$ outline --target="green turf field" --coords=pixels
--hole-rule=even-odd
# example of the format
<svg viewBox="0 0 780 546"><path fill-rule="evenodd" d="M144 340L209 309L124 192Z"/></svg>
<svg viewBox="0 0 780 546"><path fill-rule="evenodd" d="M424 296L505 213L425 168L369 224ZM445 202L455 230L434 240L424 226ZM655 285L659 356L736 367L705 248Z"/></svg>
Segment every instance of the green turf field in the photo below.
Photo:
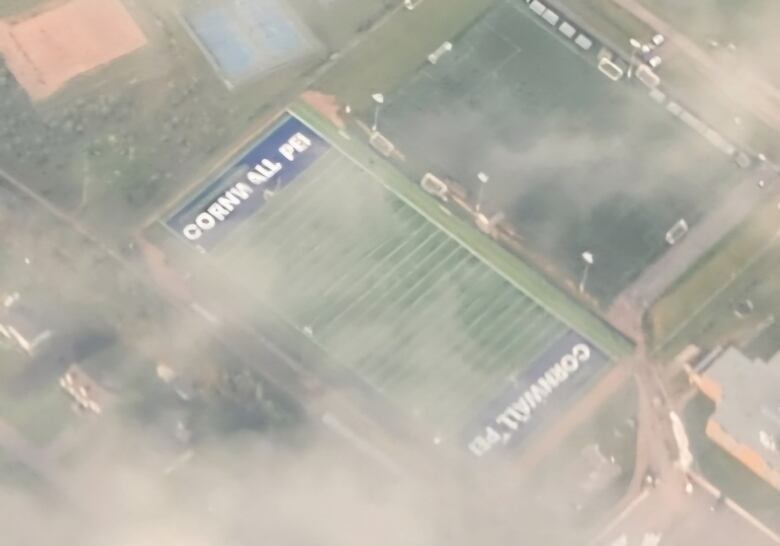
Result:
<svg viewBox="0 0 780 546"><path fill-rule="evenodd" d="M542 354L564 342L572 328L580 332L615 360L632 350L627 341L544 279L473 228L447 211L356 139L345 139L306 106L295 105L295 113L329 140L333 146L252 216L208 252L210 261L227 274L234 287L246 295L258 315L258 328L270 312L296 331L297 343L306 338L320 349L312 358L332 372L384 396L404 414L415 416L426 426L447 435L470 420L490 402L513 385L511 379L536 363Z"/></svg>
<svg viewBox="0 0 780 546"><path fill-rule="evenodd" d="M527 297L469 251L372 179L370 175L338 151L331 150L301 179L274 198L263 212L211 254L238 274L247 285L257 285L257 277L267 275L265 293L274 308L302 331L308 333L332 358L400 406L441 427L463 422L464 414L500 390L509 376L530 361L569 328Z"/></svg>
<svg viewBox="0 0 780 546"><path fill-rule="evenodd" d="M389 95L379 125L407 157L409 171L417 174L428 171L452 178L476 193L478 171L484 171L492 177L484 192L486 209L504 210L532 251L550 261L564 276L577 284L583 268L581 253L589 249L597 258L588 283L589 291L605 306L667 246L663 235L681 217L693 224L739 175L730 160L650 100L640 86L610 82L594 68L596 48L584 55L553 28L531 15L525 3L506 0L499 3L461 35L452 38L455 48L434 66L420 60L420 68L406 84Z"/></svg>

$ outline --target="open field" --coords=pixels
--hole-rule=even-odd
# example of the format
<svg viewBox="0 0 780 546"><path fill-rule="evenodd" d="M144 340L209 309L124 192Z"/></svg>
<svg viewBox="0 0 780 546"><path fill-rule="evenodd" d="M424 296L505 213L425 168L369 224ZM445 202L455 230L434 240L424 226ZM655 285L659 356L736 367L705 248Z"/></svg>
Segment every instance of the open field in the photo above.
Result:
<svg viewBox="0 0 780 546"><path fill-rule="evenodd" d="M147 45L133 53L72 80L52 98L33 105L4 63L0 61L0 113L5 121L0 129L0 158L3 168L65 210L77 213L82 221L106 238L124 240L159 207L191 180L208 159L225 152L222 146L252 132L296 92L310 72L325 60L327 53L340 50L365 31L395 3L388 0L333 0L328 6L308 0L292 0L291 6L324 46L324 50L231 91L227 88L181 22L178 5L190 6L188 2L141 0L124 3L148 40ZM0 17L34 7L33 0L6 0L0 3ZM324 16L330 9L344 17Z"/></svg>
<svg viewBox="0 0 780 546"><path fill-rule="evenodd" d="M600 349L619 359L630 348L625 341L534 273L517 262L472 228L465 225L394 171L392 182L382 169L392 169L355 141L333 142L341 137L330 127L329 144L310 132L312 159L297 158L306 165L297 173L293 163L280 167L280 177L269 182L261 197L248 197L242 213L220 226L222 237L204 233L180 218L220 211L207 204L227 189L238 166L256 164L263 149L273 151L300 122L285 116L231 168L170 217L167 224L197 243L247 297L257 299L257 310L270 309L322 351L323 364L357 379L373 396L378 393L401 413L418 420L427 429L460 442L465 424L477 428L508 404L575 347L579 347L583 371L558 388L560 401L586 387L610 362ZM296 110L309 121L317 116L302 106ZM350 145L366 156L356 157L340 144ZM554 404L545 405L545 414L555 411Z"/></svg>
<svg viewBox="0 0 780 546"><path fill-rule="evenodd" d="M317 87L325 92L336 95L344 102L360 110L366 109L371 102L370 95L380 90L391 90L399 86L411 75L422 60L444 41L459 33L493 4L497 0L426 0L412 12L401 10L371 34L370 38L347 54L317 81Z"/></svg>
<svg viewBox="0 0 780 546"><path fill-rule="evenodd" d="M296 11L322 43L331 50L338 50L371 27L373 23L380 19L390 10L398 7L398 3L393 0L331 0L327 2L308 0L287 0L287 4Z"/></svg>
<svg viewBox="0 0 780 546"><path fill-rule="evenodd" d="M5 121L1 129L0 160L4 169L62 208L78 213L81 219L108 237L123 237L137 225L159 201L170 195L196 171L204 157L212 156L225 141L235 138L261 118L271 103L306 66L295 66L279 73L287 82L265 81L259 93L257 82L236 93L227 90L179 23L167 12L156 14L154 8L135 4L132 14L150 42L145 47L115 62L75 79L49 100L33 105L5 66L0 63L0 111Z"/></svg>
<svg viewBox="0 0 780 546"><path fill-rule="evenodd" d="M531 250L550 262L576 285L584 268L580 254L587 249L597 257L588 282L588 291L605 305L667 247L664 234L681 217L692 225L737 177L737 168L724 156L629 85L612 83L593 68L596 47L585 55L577 55L575 46L536 20L523 2L501 2L454 41L454 49L434 65L424 64L405 86L390 94L379 126L408 158L408 168L417 175L429 171L456 181L477 195L479 170L492 177L484 190L484 210L504 210Z"/></svg>
<svg viewBox="0 0 780 546"><path fill-rule="evenodd" d="M774 202L770 201L724 240L707 255L662 298L650 311L650 325L655 349L666 355L673 355L685 345L692 342L707 348L726 343L744 344L762 335L761 328L768 327L766 335L776 331L776 326L767 322L768 317L776 315L780 307L780 287L776 273L780 260L778 237L780 230L780 215ZM743 319L734 314L735 306L749 298L755 305L754 311ZM768 345L761 351L765 356L780 349L780 343L764 340Z"/></svg>

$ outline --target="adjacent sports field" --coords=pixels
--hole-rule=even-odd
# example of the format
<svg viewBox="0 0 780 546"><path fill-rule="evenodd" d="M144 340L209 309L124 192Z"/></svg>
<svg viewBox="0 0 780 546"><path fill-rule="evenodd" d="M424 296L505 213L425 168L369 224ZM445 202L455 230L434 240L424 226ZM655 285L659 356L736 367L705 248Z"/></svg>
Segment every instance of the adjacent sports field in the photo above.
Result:
<svg viewBox="0 0 780 546"><path fill-rule="evenodd" d="M558 377L546 392L534 391L539 406L559 406L573 394L568 389L581 389L608 366L609 359L602 351L617 355L629 345L592 316L595 337L603 336L608 346L602 349L586 334L575 334L568 320L547 309L544 302L522 290L517 283L425 212L383 183L381 178L287 115L237 162L170 218L167 224L207 252L208 257L264 309L266 305L327 354L329 363L357 378L372 394L379 394L404 413L417 419L434 433L461 438L493 419L574 349L580 360L567 360L574 369ZM232 190L247 171L234 165L253 167L264 153L267 166L278 160L278 172L248 192L229 217L216 224L209 216L222 214L211 204ZM291 138L300 140L300 130L312 144L290 160L272 155ZM409 189L455 223L431 198L407 182ZM583 312L574 306L573 322ZM494 244L474 231L483 244ZM550 394L557 388L558 401Z"/></svg>
<svg viewBox="0 0 780 546"><path fill-rule="evenodd" d="M477 173L483 171L491 177L484 191L484 210L503 210L518 228L528 248L577 284L583 269L581 253L587 250L596 256L587 287L605 306L667 246L664 237L668 229L682 217L692 226L739 174L728 158L648 98L643 85L609 81L595 67L598 43L585 53L546 21L534 15L523 1L501 1L461 35L452 38L453 49L433 65L420 58L420 68L406 84L386 95L386 104L381 114L380 128L407 157L408 169L415 174L430 171L459 182L477 195Z"/></svg>

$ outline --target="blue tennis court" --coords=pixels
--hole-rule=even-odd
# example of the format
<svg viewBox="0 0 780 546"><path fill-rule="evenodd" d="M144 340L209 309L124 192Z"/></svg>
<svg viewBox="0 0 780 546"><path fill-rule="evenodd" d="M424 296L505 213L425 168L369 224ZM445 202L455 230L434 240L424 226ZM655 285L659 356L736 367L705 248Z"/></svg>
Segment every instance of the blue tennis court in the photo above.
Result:
<svg viewBox="0 0 780 546"><path fill-rule="evenodd" d="M232 85L260 76L284 65L303 59L318 51L317 43L303 24L277 0L234 0L218 4L200 3L185 12L184 18L193 37L225 80Z"/></svg>

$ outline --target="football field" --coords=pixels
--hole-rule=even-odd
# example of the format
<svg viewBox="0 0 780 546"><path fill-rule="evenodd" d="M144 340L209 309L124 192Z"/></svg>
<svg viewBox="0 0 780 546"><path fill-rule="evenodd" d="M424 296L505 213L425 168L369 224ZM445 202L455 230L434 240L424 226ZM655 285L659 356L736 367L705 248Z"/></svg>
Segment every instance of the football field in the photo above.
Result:
<svg viewBox="0 0 780 546"><path fill-rule="evenodd" d="M269 307L326 355L328 364L357 379L366 388L438 436L469 443L477 436L484 438L474 452L485 452L497 442L510 443L530 430L531 414L537 422L607 369L610 359L590 338L575 332L569 324L406 199L392 191L372 172L293 116L285 115L258 145L170 217L167 225L199 248L261 307ZM506 430L497 433L496 419ZM430 198L412 187L424 200Z"/></svg>
<svg viewBox="0 0 780 546"><path fill-rule="evenodd" d="M329 352L334 359L355 372L362 380L400 405L436 422L462 418L472 405L494 392L520 363L532 361L547 344L567 330L566 326L526 297L457 242L370 179L348 159L333 150L321 158L317 169L280 195L225 248L216 249L218 260L247 277L243 280L250 285L255 271L275 271L266 288L277 310Z"/></svg>

